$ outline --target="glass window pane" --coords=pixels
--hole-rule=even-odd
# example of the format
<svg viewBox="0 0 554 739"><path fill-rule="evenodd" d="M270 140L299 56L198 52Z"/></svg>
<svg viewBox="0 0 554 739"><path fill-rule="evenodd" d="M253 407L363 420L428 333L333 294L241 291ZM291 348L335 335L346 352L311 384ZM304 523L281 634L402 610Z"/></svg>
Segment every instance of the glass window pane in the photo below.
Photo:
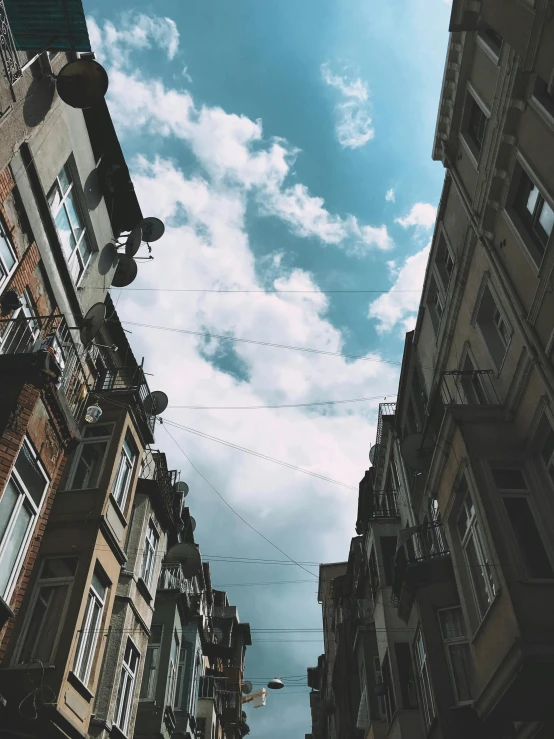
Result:
<svg viewBox="0 0 554 739"><path fill-rule="evenodd" d="M447 640L453 639L464 638L466 637L466 633L465 624L461 608L454 608L450 609L439 611L439 613L443 638Z"/></svg>
<svg viewBox="0 0 554 739"><path fill-rule="evenodd" d="M7 271L10 271L15 264L16 261L13 252L8 244L7 240L2 231L0 225L0 256L1 260Z"/></svg>
<svg viewBox="0 0 554 739"><path fill-rule="evenodd" d="M474 536L470 536L465 546L470 577L473 583L475 595L477 602L480 615L484 615L490 603L486 585L486 575L476 548Z"/></svg>
<svg viewBox="0 0 554 739"><path fill-rule="evenodd" d="M72 178L70 169L68 164L66 164L61 171L58 176L59 182L62 189L64 195L68 190L72 182Z"/></svg>
<svg viewBox="0 0 554 739"><path fill-rule="evenodd" d="M112 433L113 427L109 425L100 425L96 424L94 425L86 427L84 433L84 438L110 437Z"/></svg>
<svg viewBox="0 0 554 739"><path fill-rule="evenodd" d="M92 251L88 239L85 233L79 244L79 249L82 259L83 265L86 266L90 258Z"/></svg>
<svg viewBox="0 0 554 739"><path fill-rule="evenodd" d="M88 681L89 669L95 651L102 609L99 603L94 596L90 594L86 612L79 638L79 646L77 654L81 657L81 661L77 675L85 683ZM87 618L90 613L90 619L87 626Z"/></svg>
<svg viewBox="0 0 554 739"><path fill-rule="evenodd" d="M44 475L40 469L36 460L32 454L28 445L24 443L19 452L15 465L15 469L21 478L26 490L38 506L42 498L47 482Z"/></svg>
<svg viewBox="0 0 554 739"><path fill-rule="evenodd" d="M551 459L554 452L554 432L550 427L542 447L541 451L541 455L544 462L548 465Z"/></svg>
<svg viewBox="0 0 554 739"><path fill-rule="evenodd" d="M554 225L554 212L546 202L543 203L539 218L539 223L549 237L552 232Z"/></svg>
<svg viewBox="0 0 554 739"><path fill-rule="evenodd" d="M85 227L81 213L79 204L76 195L74 187L69 194L65 202L69 219L73 228L73 231L76 241L79 241L81 235L84 231Z"/></svg>
<svg viewBox="0 0 554 739"><path fill-rule="evenodd" d="M32 660L38 659L47 664L51 663L54 644L60 624L60 620L68 591L69 584L52 586L42 586L38 595L25 637L25 641L19 659L19 663L28 663Z"/></svg>
<svg viewBox="0 0 554 739"><path fill-rule="evenodd" d="M504 469L499 468L491 470L497 487L501 490L526 490L527 486L521 469L517 468Z"/></svg>
<svg viewBox="0 0 554 739"><path fill-rule="evenodd" d="M92 585L97 594L104 601L107 589L107 584L103 580L99 573L95 570L93 574L92 581Z"/></svg>
<svg viewBox="0 0 554 739"><path fill-rule="evenodd" d="M3 538L20 495L20 492L11 479L7 483L4 491L0 500L0 545Z"/></svg>
<svg viewBox="0 0 554 739"><path fill-rule="evenodd" d="M473 696L473 667L469 645L466 641L465 643L453 644L448 645L449 654L458 702L471 701Z"/></svg>
<svg viewBox="0 0 554 739"><path fill-rule="evenodd" d="M69 259L72 254L76 244L65 208L61 207L55 218L55 222L60 240L66 259Z"/></svg>
<svg viewBox="0 0 554 739"><path fill-rule="evenodd" d="M50 207L53 214L55 214L60 205L62 200L62 196L59 189L57 181L50 191L47 198Z"/></svg>
<svg viewBox="0 0 554 739"><path fill-rule="evenodd" d="M106 440L92 443L83 443L82 449L75 471L71 485L71 489L77 490L96 487L98 480L107 444Z"/></svg>
<svg viewBox="0 0 554 739"><path fill-rule="evenodd" d="M55 558L46 560L41 571L40 580L55 578L70 578L75 574L77 563L77 558Z"/></svg>
<svg viewBox="0 0 554 739"><path fill-rule="evenodd" d="M33 519L33 513L25 504L19 508L14 526L8 539L4 543L2 554L0 556L0 595L6 596L7 586L10 579L16 562L21 550L26 535Z"/></svg>
<svg viewBox="0 0 554 739"><path fill-rule="evenodd" d="M526 175L523 176L527 182L528 186L530 185L530 189L527 200L526 205L527 210L531 215L533 214L539 193L538 188L528 179Z"/></svg>
<svg viewBox="0 0 554 739"><path fill-rule="evenodd" d="M527 571L530 577L550 579L554 577L554 573L548 557L527 499L523 497L504 497L504 503Z"/></svg>

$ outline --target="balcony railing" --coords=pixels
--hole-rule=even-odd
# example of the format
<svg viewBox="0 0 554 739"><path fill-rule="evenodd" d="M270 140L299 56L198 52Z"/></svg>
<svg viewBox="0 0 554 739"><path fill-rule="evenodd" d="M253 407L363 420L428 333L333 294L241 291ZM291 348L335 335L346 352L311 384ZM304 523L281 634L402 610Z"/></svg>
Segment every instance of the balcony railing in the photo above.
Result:
<svg viewBox="0 0 554 739"><path fill-rule="evenodd" d="M369 516L370 520L380 519L395 518L399 518L398 499L398 495L396 490L381 490L372 493L372 504Z"/></svg>
<svg viewBox="0 0 554 739"><path fill-rule="evenodd" d="M182 593L191 593L192 590L190 582L184 578L180 564L176 563L163 563L158 582L158 590L176 590Z"/></svg>
<svg viewBox="0 0 554 739"><path fill-rule="evenodd" d="M0 0L0 54L9 84L13 85L16 81L22 77L22 71L15 44L3 0Z"/></svg>
<svg viewBox="0 0 554 739"><path fill-rule="evenodd" d="M177 499L178 497L175 492L175 484L177 481L177 471L173 470L168 470L165 455L158 451L147 447L143 456L140 475L142 479L155 481L157 489L157 494L169 519L174 523L181 511L176 511Z"/></svg>
<svg viewBox="0 0 554 739"><path fill-rule="evenodd" d="M130 391L136 394L137 400L141 406L141 413L152 433L155 426L155 417L146 413L145 402L150 393L148 385L143 371L140 366L108 368L102 370L97 379L95 390L98 392L115 392L119 391L126 392Z"/></svg>
<svg viewBox="0 0 554 739"><path fill-rule="evenodd" d="M56 385L58 392L63 395L70 412L76 421L79 421L95 381L95 368L94 363L99 349L93 345L84 348L60 314L56 314L44 317L20 314L17 318L0 320L0 354L14 355L19 354L33 354L48 353L53 361L50 365L59 375Z"/></svg>
<svg viewBox="0 0 554 739"><path fill-rule="evenodd" d="M492 370L455 370L442 373L441 396L445 405L488 405L500 403L493 381L494 375Z"/></svg>

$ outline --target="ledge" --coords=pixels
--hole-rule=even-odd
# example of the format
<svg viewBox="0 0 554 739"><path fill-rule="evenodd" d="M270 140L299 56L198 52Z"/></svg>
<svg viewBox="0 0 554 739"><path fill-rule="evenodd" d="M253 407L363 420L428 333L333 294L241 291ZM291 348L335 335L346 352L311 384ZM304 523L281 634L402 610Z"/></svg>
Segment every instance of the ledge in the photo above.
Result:
<svg viewBox="0 0 554 739"><path fill-rule="evenodd" d="M77 676L73 671L69 671L67 678L67 681L76 689L79 694L89 702L91 702L94 698L94 693L91 692Z"/></svg>
<svg viewBox="0 0 554 739"><path fill-rule="evenodd" d="M139 577L136 582L137 589L148 604L152 603L153 597L148 587L142 577Z"/></svg>

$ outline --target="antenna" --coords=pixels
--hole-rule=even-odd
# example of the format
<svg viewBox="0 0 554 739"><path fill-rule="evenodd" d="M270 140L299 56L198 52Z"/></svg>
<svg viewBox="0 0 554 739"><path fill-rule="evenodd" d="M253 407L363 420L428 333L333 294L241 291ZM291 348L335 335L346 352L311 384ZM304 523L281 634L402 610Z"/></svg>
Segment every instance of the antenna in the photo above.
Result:
<svg viewBox="0 0 554 739"><path fill-rule="evenodd" d="M202 562L200 554L194 545L185 542L181 542L170 548L166 555L166 561L170 563L180 563L184 579L191 579L200 571Z"/></svg>
<svg viewBox="0 0 554 739"><path fill-rule="evenodd" d="M83 324L80 330L80 338L83 345L86 346L92 342L99 332L104 322L106 313L106 308L105 304L100 302L93 305L87 312L83 320Z"/></svg>
<svg viewBox="0 0 554 739"><path fill-rule="evenodd" d="M377 454L379 445L375 444L370 448L369 455L369 460L372 465L374 464L375 458Z"/></svg>
<svg viewBox="0 0 554 739"><path fill-rule="evenodd" d="M59 96L65 103L74 108L81 109L89 108L100 103L104 100L108 87L109 82L106 70L96 61L89 58L81 58L70 62L61 69L56 78L56 86Z"/></svg>
<svg viewBox="0 0 554 739"><path fill-rule="evenodd" d="M141 228L144 241L151 243L160 239L163 235L165 231L165 225L160 219L153 217L147 217L140 222L137 227Z"/></svg>
<svg viewBox="0 0 554 739"><path fill-rule="evenodd" d="M243 694L245 695L249 695L252 691L252 683L247 680L242 683L241 689Z"/></svg>
<svg viewBox="0 0 554 739"><path fill-rule="evenodd" d="M130 232L127 238L125 246L125 252L126 256L131 258L135 256L141 246L143 233L141 227L137 226Z"/></svg>
<svg viewBox="0 0 554 739"><path fill-rule="evenodd" d="M187 483L183 481L178 481L175 485L175 490L176 492L181 494L184 499L187 496L189 491L189 487Z"/></svg>
<svg viewBox="0 0 554 739"><path fill-rule="evenodd" d="M432 449L423 447L423 433L412 433L405 437L401 445L401 454L406 464L413 469L421 471L427 467Z"/></svg>
<svg viewBox="0 0 554 739"><path fill-rule="evenodd" d="M155 391L150 393L147 396L144 401L144 408L147 415L156 416L165 411L168 405L169 400L167 395L161 391ZM187 490L188 492L188 485Z"/></svg>
<svg viewBox="0 0 554 739"><path fill-rule="evenodd" d="M138 272L138 268L134 259L124 254L118 256L119 258L117 268L112 279L112 286L120 288L125 287L132 283L136 277Z"/></svg>

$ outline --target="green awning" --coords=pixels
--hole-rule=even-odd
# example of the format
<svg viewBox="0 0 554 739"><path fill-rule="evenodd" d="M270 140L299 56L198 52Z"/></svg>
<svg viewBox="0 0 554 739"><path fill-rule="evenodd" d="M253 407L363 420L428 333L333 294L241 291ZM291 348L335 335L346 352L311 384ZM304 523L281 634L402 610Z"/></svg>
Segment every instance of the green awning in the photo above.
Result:
<svg viewBox="0 0 554 739"><path fill-rule="evenodd" d="M4 0L5 9L17 49L21 51L40 51L44 50L90 52L91 48L86 23L82 0Z"/></svg>

